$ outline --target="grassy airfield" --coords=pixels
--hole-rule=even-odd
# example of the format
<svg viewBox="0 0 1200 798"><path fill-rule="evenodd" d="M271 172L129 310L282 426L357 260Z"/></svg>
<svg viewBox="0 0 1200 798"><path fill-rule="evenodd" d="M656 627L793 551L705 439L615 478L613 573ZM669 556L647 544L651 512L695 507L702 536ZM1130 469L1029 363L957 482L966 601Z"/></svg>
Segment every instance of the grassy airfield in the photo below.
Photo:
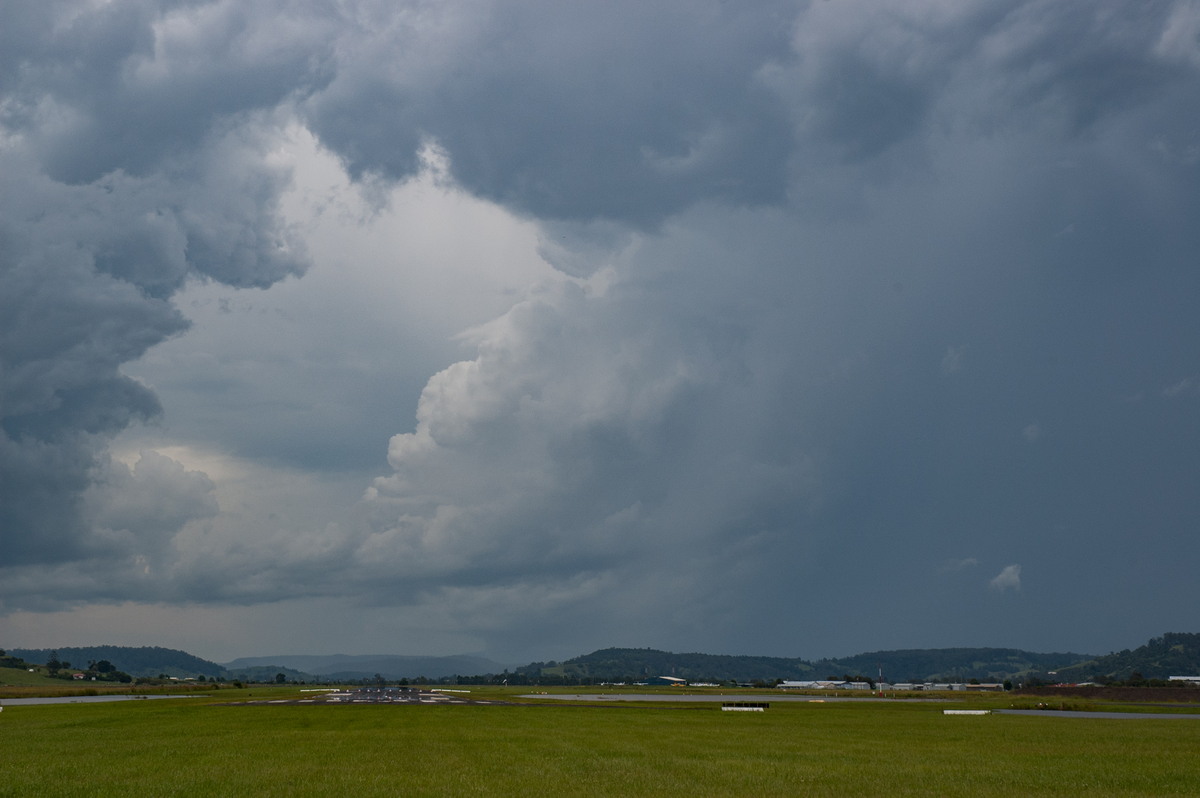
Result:
<svg viewBox="0 0 1200 798"><path fill-rule="evenodd" d="M243 690L222 689L204 697L114 703L6 707L0 715L0 796L317 796L340 795L754 796L911 795L979 796L1042 795L1194 795L1200 787L1200 719L1119 720L1008 716L944 716L942 708L1010 706L1009 696L969 696L957 703L774 703L765 713L729 713L713 705L535 705L489 706L240 704L245 701L302 697L297 687L254 687ZM473 688L472 697L518 701L524 690ZM753 700L770 700L758 691Z"/></svg>

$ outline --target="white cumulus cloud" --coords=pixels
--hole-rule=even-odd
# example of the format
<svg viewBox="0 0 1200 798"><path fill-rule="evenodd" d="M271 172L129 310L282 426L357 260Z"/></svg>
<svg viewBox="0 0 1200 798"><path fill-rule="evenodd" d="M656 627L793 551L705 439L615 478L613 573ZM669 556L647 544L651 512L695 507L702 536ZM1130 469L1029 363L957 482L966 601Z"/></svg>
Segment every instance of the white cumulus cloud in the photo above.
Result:
<svg viewBox="0 0 1200 798"><path fill-rule="evenodd" d="M998 574L990 580L989 584L992 589L1001 592L1010 591L1019 591L1021 587L1021 567L1018 563L1007 566Z"/></svg>

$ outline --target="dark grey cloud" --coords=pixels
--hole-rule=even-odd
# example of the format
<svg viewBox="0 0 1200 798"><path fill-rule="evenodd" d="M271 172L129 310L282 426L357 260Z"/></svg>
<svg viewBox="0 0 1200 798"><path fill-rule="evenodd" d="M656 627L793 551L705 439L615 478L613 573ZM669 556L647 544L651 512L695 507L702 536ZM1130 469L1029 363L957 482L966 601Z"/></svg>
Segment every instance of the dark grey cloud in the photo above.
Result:
<svg viewBox="0 0 1200 798"><path fill-rule="evenodd" d="M535 216L553 219L614 219L643 226L706 196L738 202L769 203L782 198L791 136L782 108L757 74L766 61L786 54L793 3L739 5L713 2L678 4L611 3L576 6L539 2L418 5L419 10L380 17L381 7L361 3L354 47L341 48L336 78L306 103L307 121L325 144L344 156L353 174L377 172L398 180L416 173L419 142L430 136L450 152L453 177L471 192Z"/></svg>
<svg viewBox="0 0 1200 798"><path fill-rule="evenodd" d="M146 1L89 5L72 2L25 4L8 52L16 77L6 91L5 124L29 134L31 147L48 176L70 183L92 182L117 169L144 176L201 146L214 129L237 124L239 115L272 108L289 96L301 95L322 82L329 56L327 31L323 30L314 3L253 4L198 2L161 3Z"/></svg>
<svg viewBox="0 0 1200 798"><path fill-rule="evenodd" d="M858 617L878 616L896 646L912 640L914 616L940 615L941 634L985 643L983 632L1053 644L1053 631L1031 632L1048 603L1078 607L1079 581L1055 578L1082 555L1101 584L1126 580L1124 553L1100 554L1099 540L1132 546L1134 528L1150 525L1194 556L1184 528L1164 516L1192 518L1200 507L1175 477L1197 465L1174 444L1187 426L1121 400L1185 368L1198 331L1181 298L1196 293L1195 236L1181 220L1197 199L1194 171L1154 142L1185 141L1197 107L1186 96L1195 65L1161 49L1175 9L1155 6L1156 25L1115 26L1102 8L1081 17L1039 6L901 33L902 46L882 51L861 44L898 35L894 24L824 3L797 24L798 52L772 79L791 78L800 152L819 154L827 144L840 158L798 162L798 176L815 175L817 189L797 183L802 202L830 183L855 194L853 210L796 217L787 211L739 226L741 211L681 212L620 267L616 289L573 308L543 307L543 331L487 339L481 357L442 373L426 388L416 432L393 440L395 474L377 486L399 518L366 540L379 561L428 562L441 601L474 592L521 606L519 572L535 575L528 590L589 628L671 637L660 623L630 629L626 613L584 609L609 581L649 606L671 606L674 630L721 627L717 597L738 597L723 640L777 639L783 628L855 645L844 628L814 628L810 617L748 616L748 607L839 607ZM597 373L633 390L681 372L689 377L652 426L621 402L598 400L616 416L588 426ZM1023 560L1021 602L1011 590L988 591L988 578L934 575L953 556L975 559L1015 587L1012 559ZM1102 62L1106 75L1140 76L1141 88L1103 90L1080 78L1072 59ZM937 56L925 65L911 41L932 40ZM1061 36L1073 44L1058 55L1034 45ZM1141 543L1147 563L1169 555L1156 543ZM1099 42L1076 36L1080 26L1107 34ZM513 489L510 480L533 472L532 486ZM597 535L609 544L586 556ZM534 512L515 506L534 495Z"/></svg>
<svg viewBox="0 0 1200 798"><path fill-rule="evenodd" d="M253 40L274 37L269 18L255 18L231 4L46 4L17 4L7 25L0 116L2 131L0 194L0 366L0 559L5 565L75 559L89 552L94 522L82 508L83 494L103 467L107 439L133 422L151 420L162 411L152 391L121 373L121 366L187 327L168 299L190 279L215 279L239 286L265 286L304 269L299 240L278 221L275 202L288 177L263 161L270 110L284 97L303 89L313 54L284 40L277 48L258 48Z"/></svg>
<svg viewBox="0 0 1200 798"><path fill-rule="evenodd" d="M1200 17L1188 3L922 2L903 6L848 0L840 3L569 6L527 3L306 6L129 6L122 30L26 19L28 76L5 84L5 234L3 461L5 478L4 562L37 564L4 581L8 601L31 602L49 586L69 597L247 604L328 597L428 619L500 654L556 646L552 657L607 643L821 655L894 645L1002 644L1098 650L1116 635L1142 639L1145 616L1185 627L1196 597L1195 390L1200 329L1189 299L1197 295ZM465 353L428 379L413 417L400 403L378 433L391 465L360 503L302 517L309 506L278 490L261 513L213 501L232 482L151 453L132 466L105 456L106 437L160 411L152 393L120 368L185 327L168 300L195 276L262 287L302 270L305 233L282 222L277 202L288 176L269 164L273 135L296 119L378 195L438 164L437 179L538 223L542 256L562 270L457 340ZM261 377L293 385L297 406L256 407L252 361L212 358L191 395L214 398L205 422L240 430L300 430L305 396L336 396L265 367ZM297 443L273 444L248 431L245 452L310 469L279 481L319 481L329 426ZM329 322L322 355L346 341Z"/></svg>

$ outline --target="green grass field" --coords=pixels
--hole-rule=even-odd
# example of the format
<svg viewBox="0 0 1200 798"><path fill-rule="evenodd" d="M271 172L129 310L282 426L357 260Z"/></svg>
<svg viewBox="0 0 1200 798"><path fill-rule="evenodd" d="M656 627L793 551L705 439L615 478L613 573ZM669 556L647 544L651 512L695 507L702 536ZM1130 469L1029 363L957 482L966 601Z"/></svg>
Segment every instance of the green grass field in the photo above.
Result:
<svg viewBox="0 0 1200 798"><path fill-rule="evenodd" d="M49 677L43 668L36 668L33 673L24 669L0 668L0 695L6 694L5 688L14 686L21 687L31 686L46 687L71 684L63 680Z"/></svg>
<svg viewBox="0 0 1200 798"><path fill-rule="evenodd" d="M429 795L661 796L878 795L1194 795L1200 792L1200 720L1116 720L1005 716L947 717L939 704L774 704L766 713L725 713L714 707L606 706L538 706L240 705L221 703L240 698L295 694L295 689L258 688L217 692L207 698L6 708L0 715L0 796L230 796Z"/></svg>
<svg viewBox="0 0 1200 798"><path fill-rule="evenodd" d="M135 685L116 682L66 680L33 673L26 677L6 675L5 682L0 683L0 700L8 698L21 698L45 696L77 696L111 694L132 694L177 693L186 694L196 692L204 692L213 688L190 683L179 685Z"/></svg>

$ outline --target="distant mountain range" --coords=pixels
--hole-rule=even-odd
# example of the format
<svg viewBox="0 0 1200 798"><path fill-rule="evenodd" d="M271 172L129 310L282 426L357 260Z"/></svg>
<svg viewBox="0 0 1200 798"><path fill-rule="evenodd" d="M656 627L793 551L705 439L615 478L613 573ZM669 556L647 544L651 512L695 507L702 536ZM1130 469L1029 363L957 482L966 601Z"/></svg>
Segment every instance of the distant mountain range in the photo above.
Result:
<svg viewBox="0 0 1200 798"><path fill-rule="evenodd" d="M760 681L838 678L849 675L878 679L881 672L885 681L965 681L973 678L982 681L1018 680L1028 676L1091 659L1090 655L1069 653L1042 654L1015 649L983 648L921 649L873 652L846 658L811 661L795 658L718 655L695 653L678 654L650 649L609 648L558 663L535 663L516 670L529 677L550 682L560 680L571 682L579 680L636 681L649 676L673 676L693 681Z"/></svg>
<svg viewBox="0 0 1200 798"><path fill-rule="evenodd" d="M422 677L433 679L459 675L474 675L499 672L504 666L486 658L467 655L445 656L351 655L277 655L239 658L223 665L229 672L238 672L253 668L287 668L335 681L369 679L378 674L387 679L415 678Z"/></svg>
<svg viewBox="0 0 1200 798"><path fill-rule="evenodd" d="M91 661L108 660L119 670L136 677L198 677L269 681L279 672L292 681L343 681L369 679L379 675L389 680L424 677L429 679L500 672L503 666L485 658L465 655L438 657L426 656L352 655L285 655L241 658L224 664L209 661L179 650L157 647L98 646L94 647L67 647L56 649L10 649L8 653L32 663L46 663L55 651L59 659L71 663L71 667L84 668Z"/></svg>
<svg viewBox="0 0 1200 798"><path fill-rule="evenodd" d="M845 658L810 661L794 658L675 653L650 649L607 648L561 662L535 662L512 670L513 680L570 683L605 681L636 681L649 676L675 676L693 681L811 679L860 675L875 679L882 670L884 681L991 681L1040 679L1051 681L1108 681L1138 674L1148 679L1200 674L1200 634L1168 633L1136 649L1102 656L1070 653L1039 653L1003 648L914 649L871 652ZM58 648L57 656L77 667L85 667L89 661L109 660L116 668L136 677L176 676L270 681L280 672L293 681L354 681L381 676L387 680L484 676L507 671L500 664L482 657L465 655L441 657L378 655L279 655L240 658L222 665L178 650L156 647L99 646ZM32 663L46 663L54 649L9 649L8 653Z"/></svg>

